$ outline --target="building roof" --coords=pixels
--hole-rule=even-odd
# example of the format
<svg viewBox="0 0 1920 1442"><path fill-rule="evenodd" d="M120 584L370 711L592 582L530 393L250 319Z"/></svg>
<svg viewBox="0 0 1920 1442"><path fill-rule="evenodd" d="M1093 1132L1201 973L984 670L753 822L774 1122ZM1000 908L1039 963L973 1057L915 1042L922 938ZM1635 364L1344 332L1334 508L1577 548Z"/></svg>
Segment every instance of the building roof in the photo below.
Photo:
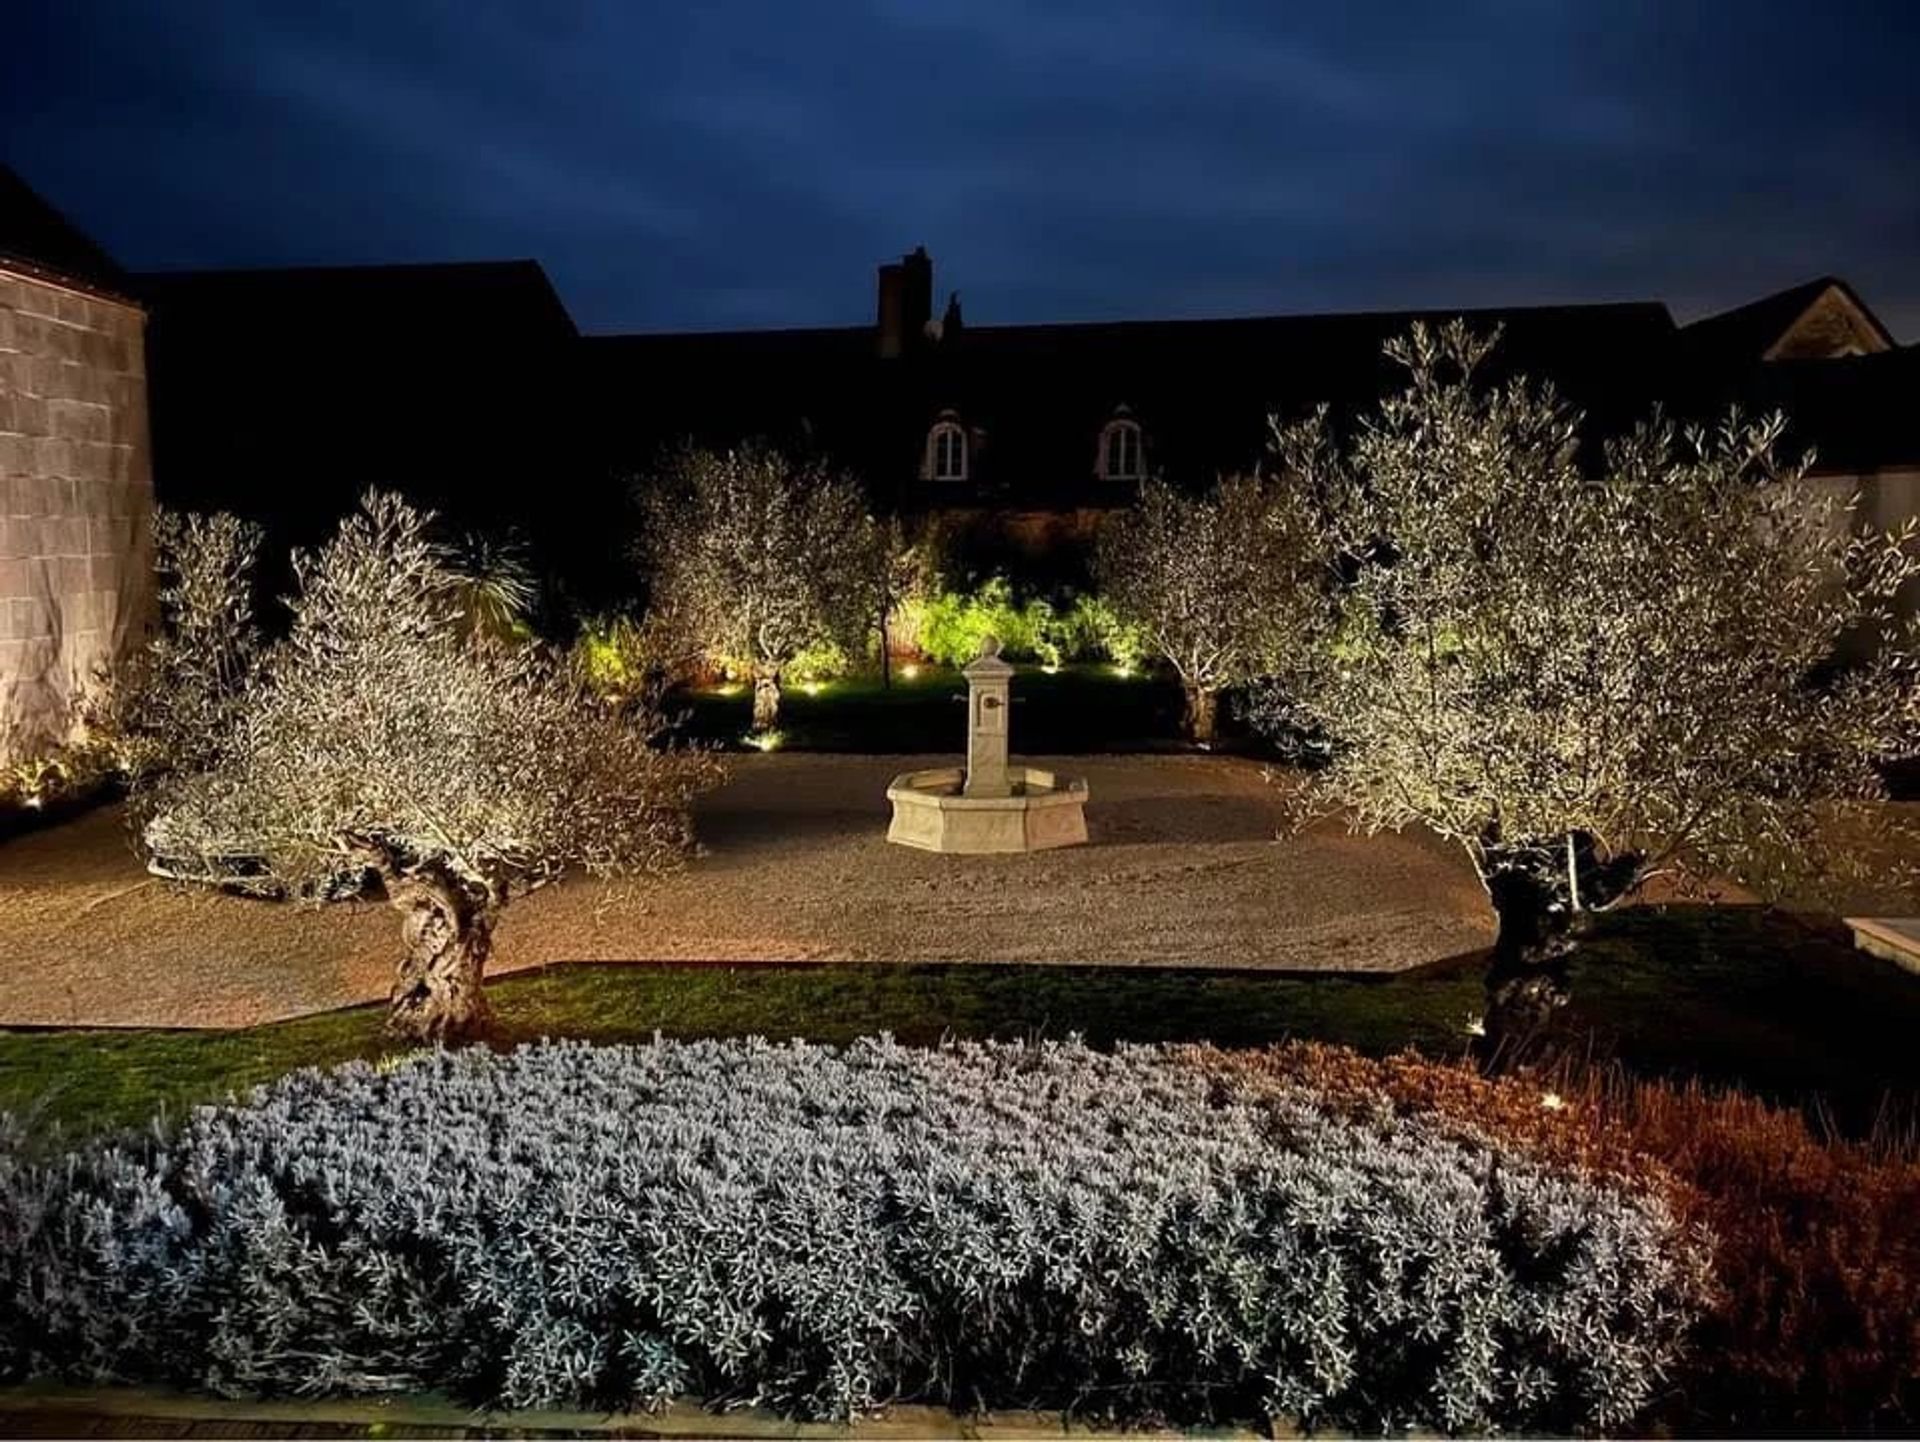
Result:
<svg viewBox="0 0 1920 1442"><path fill-rule="evenodd" d="M153 271L129 277L134 290L152 303L158 318L190 316L196 327L298 326L332 333L376 321L387 331L461 338L487 334L534 335L571 339L578 331L542 267L532 259L499 261L355 266Z"/></svg>
<svg viewBox="0 0 1920 1442"><path fill-rule="evenodd" d="M580 466L572 450L575 425L564 408L577 352L577 332L542 269L531 260L491 263L145 273L130 278L149 306L148 355L156 493L162 504L229 511L274 525L276 545L322 538L369 486L398 489L446 515L454 527L531 532L537 524L563 519Z"/></svg>
<svg viewBox="0 0 1920 1442"><path fill-rule="evenodd" d="M128 291L126 275L103 249L36 192L18 173L0 163L0 265L56 281L61 281L123 300Z"/></svg>
<svg viewBox="0 0 1920 1442"><path fill-rule="evenodd" d="M1690 420L1716 422L1733 407L1749 417L1778 411L1788 419L1783 439L1790 452L1813 454L1816 472L1858 473L1920 464L1920 350L1896 345L1887 329L1844 280L1826 275L1682 327L1670 377L1661 397L1670 412ZM1837 349L1865 344L1866 354Z"/></svg>
<svg viewBox="0 0 1920 1442"><path fill-rule="evenodd" d="M758 434L785 444L810 444L871 477L913 478L928 425L950 411L974 435L973 479L935 492L908 484L904 498L948 504L1009 500L1042 505L1122 498L1093 477L1098 433L1123 407L1144 426L1152 468L1200 479L1260 461L1268 416L1297 417L1324 403L1343 410L1373 402L1393 385L1395 371L1381 347L1419 321L1437 324L1461 315L1474 330L1502 332L1492 367L1550 379L1605 430L1626 422L1651 400L1649 356L1664 356L1676 329L1664 304L1634 303L1076 324L969 326L898 360L879 357L872 327L586 338L586 372L609 449L630 467L644 466L648 449L682 439L717 441Z"/></svg>
<svg viewBox="0 0 1920 1442"><path fill-rule="evenodd" d="M1607 369L1673 337L1675 325L1664 303L1632 303L1309 314L1186 320L966 326L959 337L931 345L917 361L985 367L1068 365L1115 373L1140 369L1185 374L1196 361L1216 369L1233 361L1256 361L1282 375L1311 370L1320 381L1366 382L1391 368L1380 353L1384 342L1421 321L1436 326L1459 317L1476 331L1502 330L1501 349L1522 369ZM886 364L877 357L872 326L830 328L587 336L586 343L604 365L720 365L752 372L804 363L863 370Z"/></svg>
<svg viewBox="0 0 1920 1442"><path fill-rule="evenodd" d="M1682 330L1687 345L1694 355L1711 363L1739 365L1770 359L1774 350L1821 299L1836 292L1888 349L1896 344L1881 322L1842 278L1824 275L1732 309L1692 322Z"/></svg>
<svg viewBox="0 0 1920 1442"><path fill-rule="evenodd" d="M1849 360L1764 360L1791 335L1794 352L1868 340L1885 331L1844 284L1823 278L1681 329L1660 302L1334 313L1195 320L984 326L934 323L918 303L900 316L898 355L883 354L880 323L809 329L580 336L540 265L515 262L148 273L128 282L150 302L156 464L163 495L244 509L303 507L315 531L367 483L402 484L439 506L521 526L617 537L622 476L644 472L684 440L720 446L755 437L819 455L864 477L882 507L1060 510L1127 502L1132 490L1097 477L1101 429L1123 413L1140 424L1148 470L1194 485L1265 459L1269 419L1292 420L1326 404L1342 419L1372 408L1399 380L1382 347L1415 324L1463 319L1474 331L1501 331L1487 375L1548 381L1587 417L1582 436L1592 450L1662 405L1681 419L1713 421L1729 407L1789 412L1792 443L1817 449L1822 469L1872 469L1916 457L1913 353L1898 350ZM968 432L969 478L960 483L919 479L930 427L949 415Z"/></svg>

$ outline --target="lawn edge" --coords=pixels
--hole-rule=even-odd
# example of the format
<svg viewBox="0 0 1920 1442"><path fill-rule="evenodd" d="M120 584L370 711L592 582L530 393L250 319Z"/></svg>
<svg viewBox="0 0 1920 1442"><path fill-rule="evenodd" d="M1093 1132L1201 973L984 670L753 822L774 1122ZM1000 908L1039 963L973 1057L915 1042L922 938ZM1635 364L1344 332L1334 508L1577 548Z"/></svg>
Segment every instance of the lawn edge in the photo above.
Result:
<svg viewBox="0 0 1920 1442"><path fill-rule="evenodd" d="M1071 1420L1059 1413L1015 1412L969 1417L935 1406L901 1405L850 1424L793 1421L758 1407L718 1412L684 1400L655 1413L473 1409L434 1393L315 1399L229 1399L167 1389L118 1386L80 1387L31 1383L0 1387L0 1420L0 1433L17 1435L16 1426L31 1419L111 1418L124 1423L214 1423L292 1428L307 1424L379 1427L395 1436L405 1436L408 1428L479 1428L513 1434L594 1433L636 1438L682 1439L734 1437L780 1439L872 1438L1005 1439L1036 1437L1113 1438L1270 1438L1302 1435L1291 1426L1259 1431L1244 1425L1181 1429L1102 1429Z"/></svg>

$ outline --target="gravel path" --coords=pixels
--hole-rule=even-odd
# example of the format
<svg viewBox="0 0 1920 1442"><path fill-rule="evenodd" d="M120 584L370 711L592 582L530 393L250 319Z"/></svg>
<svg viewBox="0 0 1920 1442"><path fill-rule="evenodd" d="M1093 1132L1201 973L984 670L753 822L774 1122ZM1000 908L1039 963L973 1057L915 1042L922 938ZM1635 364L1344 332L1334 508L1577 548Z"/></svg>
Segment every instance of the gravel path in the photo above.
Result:
<svg viewBox="0 0 1920 1442"><path fill-rule="evenodd" d="M894 773L951 759L780 754L734 758L733 779L700 805L703 854L680 875L648 884L571 880L515 902L499 929L492 975L562 960L717 960L965 961L1213 965L1325 970L1396 970L1484 947L1492 924L1479 886L1461 860L1429 837L1353 837L1337 822L1281 839L1280 794L1255 764L1233 758L1160 756L1032 759L1090 779L1089 846L1020 857L945 857L887 845L885 785ZM385 906L364 902L313 909L177 889L148 878L130 848L118 813L107 810L0 846L0 1024L242 1025L384 997L397 941L397 919Z"/></svg>

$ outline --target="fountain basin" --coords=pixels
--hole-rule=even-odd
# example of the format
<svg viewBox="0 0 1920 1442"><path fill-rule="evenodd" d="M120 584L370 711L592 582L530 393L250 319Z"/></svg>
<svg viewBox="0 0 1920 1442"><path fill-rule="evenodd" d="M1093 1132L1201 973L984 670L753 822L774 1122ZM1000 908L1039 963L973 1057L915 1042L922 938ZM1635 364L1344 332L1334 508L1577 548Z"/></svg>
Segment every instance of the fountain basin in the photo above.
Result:
<svg viewBox="0 0 1920 1442"><path fill-rule="evenodd" d="M1015 764L1007 767L1010 794L1003 796L965 796L965 770L958 766L911 771L895 777L886 791L893 810L887 840L925 850L955 854L995 854L1016 853L1085 843L1088 839L1083 812L1089 789L1084 778L1059 776L1049 771Z"/></svg>

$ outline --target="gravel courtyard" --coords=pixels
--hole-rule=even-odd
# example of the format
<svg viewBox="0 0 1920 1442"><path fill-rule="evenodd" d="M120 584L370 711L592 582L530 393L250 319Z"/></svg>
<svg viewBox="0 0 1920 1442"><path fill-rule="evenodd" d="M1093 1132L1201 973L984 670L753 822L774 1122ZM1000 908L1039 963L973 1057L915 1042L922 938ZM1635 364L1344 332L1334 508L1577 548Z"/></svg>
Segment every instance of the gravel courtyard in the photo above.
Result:
<svg viewBox="0 0 1920 1442"><path fill-rule="evenodd" d="M1337 821L1285 838L1279 793L1256 764L1232 758L1165 756L1035 758L1090 779L1089 846L1022 857L944 857L887 845L885 784L893 773L945 759L776 754L733 758L732 780L700 805L701 855L678 876L647 884L571 880L520 899L505 913L490 974L564 961L956 961L1210 965L1308 970L1393 970L1442 959L1488 945L1492 926L1481 889L1463 862L1429 837L1351 837ZM398 916L377 902L309 908L180 890L148 877L131 850L118 811L102 811L0 846L0 1024L230 1026L383 998L397 946Z"/></svg>

